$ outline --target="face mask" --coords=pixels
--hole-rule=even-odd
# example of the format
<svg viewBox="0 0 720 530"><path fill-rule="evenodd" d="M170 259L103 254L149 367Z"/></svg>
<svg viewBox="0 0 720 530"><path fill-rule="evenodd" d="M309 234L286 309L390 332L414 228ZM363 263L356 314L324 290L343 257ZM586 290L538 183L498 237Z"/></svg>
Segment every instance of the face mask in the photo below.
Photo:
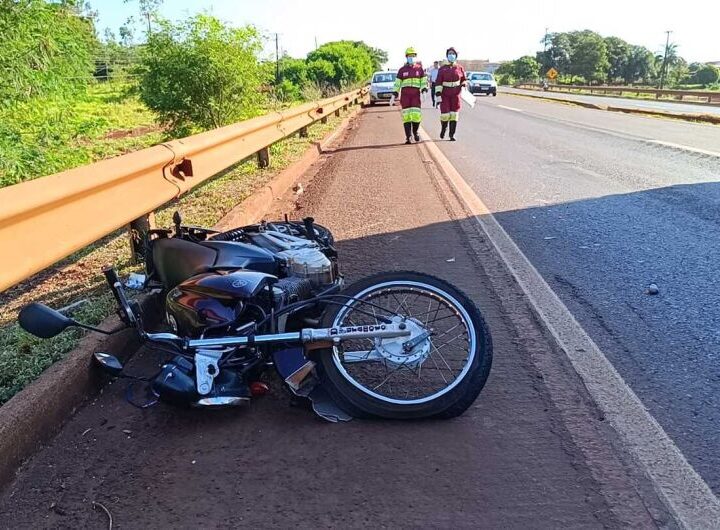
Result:
<svg viewBox="0 0 720 530"><path fill-rule="evenodd" d="M407 64L411 65L414 64L415 60L415 58L411 56L410 57L406 57L406 60Z"/></svg>
<svg viewBox="0 0 720 530"><path fill-rule="evenodd" d="M456 55L454 54L448 54L447 57L448 61L453 62L456 60Z"/></svg>

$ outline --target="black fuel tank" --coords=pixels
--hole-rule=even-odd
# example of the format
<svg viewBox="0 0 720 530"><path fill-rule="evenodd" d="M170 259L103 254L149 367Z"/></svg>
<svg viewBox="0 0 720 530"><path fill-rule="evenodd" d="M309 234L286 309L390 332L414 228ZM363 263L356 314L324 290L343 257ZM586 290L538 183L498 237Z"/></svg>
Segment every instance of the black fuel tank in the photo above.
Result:
<svg viewBox="0 0 720 530"><path fill-rule="evenodd" d="M240 242L222 241L215 241L212 240L199 243L205 247L210 248L216 251L217 256L212 268L245 269L272 274L276 274L279 266L279 262L271 252L255 245Z"/></svg>
<svg viewBox="0 0 720 530"><path fill-rule="evenodd" d="M183 282L168 293L166 303L169 322L180 336L197 337L207 328L217 326L228 325L237 320L244 308L244 301L254 297L267 285L276 279L273 275L247 270L242 270L227 274L211 272L195 276Z"/></svg>

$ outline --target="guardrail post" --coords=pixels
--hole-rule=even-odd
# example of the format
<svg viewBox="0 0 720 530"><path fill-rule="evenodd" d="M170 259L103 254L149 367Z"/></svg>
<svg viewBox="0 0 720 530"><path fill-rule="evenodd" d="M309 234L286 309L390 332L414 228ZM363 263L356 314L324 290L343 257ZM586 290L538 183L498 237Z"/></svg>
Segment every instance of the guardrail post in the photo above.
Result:
<svg viewBox="0 0 720 530"><path fill-rule="evenodd" d="M320 120L320 121L322 124L326 124L328 119L327 116L323 116Z"/></svg>
<svg viewBox="0 0 720 530"><path fill-rule="evenodd" d="M340 109L336 109L334 113L336 117L340 117L341 113L340 114Z"/></svg>
<svg viewBox="0 0 720 530"><path fill-rule="evenodd" d="M150 212L150 213L134 220L129 225L129 235L131 250L131 262L135 264L139 263L144 256L144 242L148 231L156 227L155 220L155 216L154 212Z"/></svg>
<svg viewBox="0 0 720 530"><path fill-rule="evenodd" d="M304 138L308 137L308 128L306 127L302 127L298 132L299 137Z"/></svg>
<svg viewBox="0 0 720 530"><path fill-rule="evenodd" d="M265 168L269 167L270 163L270 156L269 149L270 148L266 147L257 152L258 166L260 168Z"/></svg>

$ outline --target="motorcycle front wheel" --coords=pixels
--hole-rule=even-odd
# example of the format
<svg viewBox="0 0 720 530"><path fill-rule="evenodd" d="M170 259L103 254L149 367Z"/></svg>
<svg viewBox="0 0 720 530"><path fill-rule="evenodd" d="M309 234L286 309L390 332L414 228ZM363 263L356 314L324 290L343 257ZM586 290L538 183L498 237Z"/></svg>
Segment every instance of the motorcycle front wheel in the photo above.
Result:
<svg viewBox="0 0 720 530"><path fill-rule="evenodd" d="M409 332L408 336L389 339L363 339L347 341L320 352L319 360L324 384L339 406L355 417L378 417L396 419L413 419L433 417L452 418L460 415L474 402L484 386L490 371L492 359L492 343L490 333L477 307L465 294L444 280L416 272L392 272L377 274L354 283L344 290L338 304L329 304L322 316L322 327L337 327L375 325L390 321L403 323Z"/></svg>

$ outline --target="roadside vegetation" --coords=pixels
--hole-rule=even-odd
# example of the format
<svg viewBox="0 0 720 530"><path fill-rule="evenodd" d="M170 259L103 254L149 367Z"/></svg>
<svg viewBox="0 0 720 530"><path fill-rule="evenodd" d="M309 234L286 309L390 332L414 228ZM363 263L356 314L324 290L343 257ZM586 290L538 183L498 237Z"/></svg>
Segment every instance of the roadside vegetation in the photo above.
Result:
<svg viewBox="0 0 720 530"><path fill-rule="evenodd" d="M95 24L96 14L81 0L0 0L0 67L10 81L0 84L0 188L152 145L186 134L203 131L312 99L317 99L362 85L387 57L384 53L361 42L345 41L326 43L303 58L263 56L264 37L252 26L236 28L205 14L174 22L159 19L156 11L162 0L128 0L129 7L138 11L119 31L119 37L107 29L100 38ZM0 405L75 346L83 334L76 330L47 341L26 335L14 322L19 308L31 301L42 301L59 308L80 302L73 315L89 323L99 323L114 310L114 303L104 287L101 266L113 263L124 274L137 268L131 264L126 232L114 233L0 295ZM259 170L254 160L244 161L156 212L158 226L170 226L172 213L178 208L189 223L210 226L339 124L341 118L330 116L327 123L311 127L307 138L292 137L271 146L271 167Z"/></svg>
<svg viewBox="0 0 720 530"><path fill-rule="evenodd" d="M100 38L95 23L97 15L81 0L0 0L0 71L7 73L0 86L0 187L10 185L159 143L165 140L225 125L304 101L321 98L363 84L387 57L385 53L362 42L340 41L323 44L304 58L262 56L264 38L254 26L233 27L209 15L198 15L176 22L164 21L155 14L161 0L129 1L128 9L138 7L138 13L119 29L119 37L107 29Z"/></svg>
<svg viewBox="0 0 720 530"><path fill-rule="evenodd" d="M556 83L561 84L594 84L654 86L662 85L667 88L720 90L720 69L712 64L689 63L679 55L679 45L671 43L659 53L655 53L645 47L634 45L614 36L604 37L593 31L585 30L548 34L541 42L545 50L536 53L535 57L525 56L501 65L496 72L500 84L512 84L518 82L538 82L552 67L559 73Z"/></svg>

